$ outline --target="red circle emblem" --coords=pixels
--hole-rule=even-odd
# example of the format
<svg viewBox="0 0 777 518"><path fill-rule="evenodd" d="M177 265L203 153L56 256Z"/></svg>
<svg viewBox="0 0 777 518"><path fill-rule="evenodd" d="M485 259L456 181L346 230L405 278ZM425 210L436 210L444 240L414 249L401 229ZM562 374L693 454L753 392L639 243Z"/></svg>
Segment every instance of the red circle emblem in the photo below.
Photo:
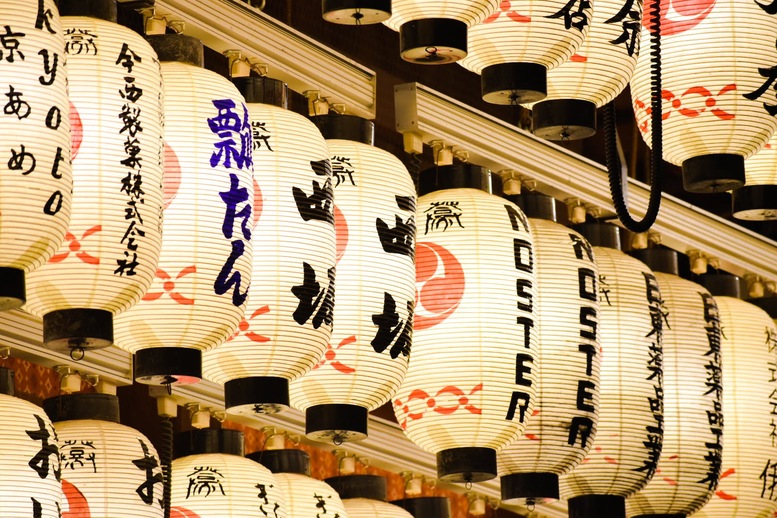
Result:
<svg viewBox="0 0 777 518"><path fill-rule="evenodd" d="M681 33L691 29L703 21L710 13L714 7L716 0L660 0L661 32L661 36L668 36ZM652 3L645 3L643 15L643 24L649 28L650 17L650 13L652 9Z"/></svg>
<svg viewBox="0 0 777 518"><path fill-rule="evenodd" d="M464 293L465 285L464 271L461 265L454 255L442 246L429 242L417 243L416 256L416 305L414 319L414 329L421 329L429 328L442 322L456 310L460 303Z"/></svg>

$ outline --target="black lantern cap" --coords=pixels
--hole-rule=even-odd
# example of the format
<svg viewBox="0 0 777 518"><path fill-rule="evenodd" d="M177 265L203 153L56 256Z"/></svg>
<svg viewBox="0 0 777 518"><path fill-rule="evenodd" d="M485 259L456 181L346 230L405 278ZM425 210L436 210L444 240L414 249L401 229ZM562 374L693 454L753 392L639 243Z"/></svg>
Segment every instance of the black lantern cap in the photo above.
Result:
<svg viewBox="0 0 777 518"><path fill-rule="evenodd" d="M491 194L502 196L502 180L500 176L483 167L464 163L459 164L440 166L427 169L420 173L418 184L419 196L446 189L467 188L479 189Z"/></svg>
<svg viewBox="0 0 777 518"><path fill-rule="evenodd" d="M547 68L543 65L532 63L501 63L485 67L481 73L481 87L482 99L488 103L502 105L512 105L537 102L547 97Z"/></svg>
<svg viewBox="0 0 777 518"><path fill-rule="evenodd" d="M258 103L270 105L286 109L288 108L288 85L283 81L267 77L255 77L235 77L231 80L243 96L247 103Z"/></svg>
<svg viewBox="0 0 777 518"><path fill-rule="evenodd" d="M569 518L626 518L626 513L625 498L620 496L608 495L585 495L572 498L568 500Z"/></svg>
<svg viewBox="0 0 777 518"><path fill-rule="evenodd" d="M374 122L357 116L340 114L327 114L310 117L321 133L326 140L340 139L353 141L365 144L370 146L374 145Z"/></svg>
<svg viewBox="0 0 777 518"><path fill-rule="evenodd" d="M659 272L679 276L678 253L674 250L663 248L651 248L631 251L629 255L639 260L649 267L654 272Z"/></svg>
<svg viewBox="0 0 777 518"><path fill-rule="evenodd" d="M10 396L14 396L15 391L14 378L14 371L11 369L3 367L0 367L0 394L2 394Z"/></svg>
<svg viewBox="0 0 777 518"><path fill-rule="evenodd" d="M524 213L529 218L539 219L557 222L556 204L555 199L551 196L534 192L531 192L518 195L505 195L504 197L518 206Z"/></svg>
<svg viewBox="0 0 777 518"><path fill-rule="evenodd" d="M98 420L119 423L119 399L116 395L93 393L79 393L63 395L45 399L41 405L49 418L53 423L71 420Z"/></svg>
<svg viewBox="0 0 777 518"><path fill-rule="evenodd" d="M735 190L732 193L732 213L733 217L741 220L754 221L772 220L777 219L777 185L755 185L749 186L745 186Z"/></svg>
<svg viewBox="0 0 777 518"><path fill-rule="evenodd" d="M694 193L718 193L738 189L744 185L745 179L744 157L736 154L711 154L697 156L683 161L682 168L683 184L686 191Z"/></svg>
<svg viewBox="0 0 777 518"><path fill-rule="evenodd" d="M289 394L289 381L284 378L266 376L268 377L249 377L230 380L224 384L225 404L228 413L245 415L274 414L288 409L290 405Z"/></svg>
<svg viewBox="0 0 777 518"><path fill-rule="evenodd" d="M181 347L159 347L138 350L134 356L134 380L140 383L154 385L182 385L196 383L202 379L202 354L200 350Z"/></svg>
<svg viewBox="0 0 777 518"><path fill-rule="evenodd" d="M496 451L490 448L476 447L465 447L443 450L437 453L436 457L438 478L444 482L459 483L472 483L490 480L496 477L497 471L497 464Z"/></svg>
<svg viewBox="0 0 777 518"><path fill-rule="evenodd" d="M43 341L46 348L61 352L69 352L76 360L78 355L83 356L84 351L104 348L113 344L113 316L111 312L103 310L84 308L51 311L43 316Z"/></svg>
<svg viewBox="0 0 777 518"><path fill-rule="evenodd" d="M593 246L608 248L612 248L617 250L621 250L620 232L620 227L610 223L584 223L571 226L572 228L580 234Z"/></svg>
<svg viewBox="0 0 777 518"><path fill-rule="evenodd" d="M58 0L58 7L60 16L82 16L100 19L116 23L118 18L117 4L116 0Z"/></svg>
<svg viewBox="0 0 777 518"><path fill-rule="evenodd" d="M25 273L24 270L10 267L0 267L0 311L16 309L22 306L26 301Z"/></svg>
<svg viewBox="0 0 777 518"><path fill-rule="evenodd" d="M327 22L345 25L368 25L380 23L390 18L392 13L391 8L391 0L322 0L322 16Z"/></svg>
<svg viewBox="0 0 777 518"><path fill-rule="evenodd" d="M365 407L347 404L326 404L310 406L306 411L306 436L313 440L325 442L331 440L335 442L342 441L342 442L367 439L368 433L368 411Z"/></svg>
<svg viewBox="0 0 777 518"><path fill-rule="evenodd" d="M267 468L273 473L292 473L310 476L310 463L309 456L305 451L294 449L283 449L279 450L266 450L258 451L248 454L246 457L261 464Z"/></svg>
<svg viewBox="0 0 777 518"><path fill-rule="evenodd" d="M406 498L389 502L407 511L415 518L451 518L451 508L449 499L446 497L418 497L414 498Z"/></svg>
<svg viewBox="0 0 777 518"><path fill-rule="evenodd" d="M777 296L772 296L770 297L763 297L757 298L747 299L747 301L764 310L773 319L777 320Z"/></svg>
<svg viewBox="0 0 777 518"><path fill-rule="evenodd" d="M549 140L578 140L593 136L596 132L596 105L591 101L576 99L554 99L550 100L543 100L532 106L533 133L538 137Z"/></svg>
<svg viewBox="0 0 777 518"><path fill-rule="evenodd" d="M500 478L501 494L501 500L510 505L522 504L526 506L549 503L559 499L559 480L558 475L551 473L516 473L514 474L505 475Z"/></svg>
<svg viewBox="0 0 777 518"><path fill-rule="evenodd" d="M174 441L173 458L175 459L192 455L207 454L226 454L244 457L244 437L242 431L227 429L195 429L176 434Z"/></svg>
<svg viewBox="0 0 777 518"><path fill-rule="evenodd" d="M719 274L704 274L699 276L697 280L699 284L705 287L713 297L718 296L726 296L736 298L741 298L741 289L740 278L734 275L717 273Z"/></svg>
<svg viewBox="0 0 777 518"><path fill-rule="evenodd" d="M204 67L204 48L202 43L199 39L183 34L164 34L160 35L150 35L145 37L157 54L158 58L161 62L178 62L185 63L200 67Z"/></svg>
<svg viewBox="0 0 777 518"><path fill-rule="evenodd" d="M338 476L327 478L323 481L336 490L341 499L361 498L386 502L387 498L387 483L384 477L376 475L359 474Z"/></svg>
<svg viewBox="0 0 777 518"><path fill-rule="evenodd" d="M400 54L403 60L413 63L430 65L446 64L461 60L467 55L467 24L461 21L447 18L429 18L414 20L403 24L400 28Z"/></svg>
<svg viewBox="0 0 777 518"><path fill-rule="evenodd" d="M687 518L688 514L677 513L679 514L651 514L635 515L630 518Z"/></svg>

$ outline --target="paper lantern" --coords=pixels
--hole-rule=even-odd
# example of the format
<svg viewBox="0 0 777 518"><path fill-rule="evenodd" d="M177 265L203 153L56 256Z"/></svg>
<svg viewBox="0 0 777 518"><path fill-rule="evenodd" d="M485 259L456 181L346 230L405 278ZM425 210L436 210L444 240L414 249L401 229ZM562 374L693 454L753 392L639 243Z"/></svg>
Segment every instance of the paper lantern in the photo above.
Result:
<svg viewBox="0 0 777 518"><path fill-rule="evenodd" d="M721 192L741 187L744 182L744 159L754 154L765 145L777 127L773 69L777 60L774 36L777 32L777 20L768 4L757 2L739 2L735 0L699 1L681 3L662 0L661 5L661 42L663 117L663 159L671 163L682 166L684 188L691 192ZM650 54L644 51L638 60L631 84L632 101L639 129L646 143L650 144ZM643 29L643 42L648 40L648 33Z"/></svg>
<svg viewBox="0 0 777 518"><path fill-rule="evenodd" d="M412 497L391 501L390 503L400 507L405 510L415 518L452 518L450 501L447 497L425 496L419 497Z"/></svg>
<svg viewBox="0 0 777 518"><path fill-rule="evenodd" d="M139 301L152 283L161 247L162 173L162 84L157 56L148 43L137 33L116 23L116 4L114 0L64 0L59 3L65 40L73 135L81 135L80 146L73 148L73 207L66 241L48 262L29 276L27 311L43 319L43 342L49 348L66 351L95 349L111 345L113 340L112 318ZM51 55L50 67L56 66ZM59 61L61 67L65 60L63 55Z"/></svg>
<svg viewBox="0 0 777 518"><path fill-rule="evenodd" d="M547 72L547 98L532 106L533 133L543 138L554 140L581 139L592 136L596 131L596 110L614 99L627 85L633 73L640 47L642 2L631 0L596 0L587 37L571 58L560 66Z"/></svg>
<svg viewBox="0 0 777 518"><path fill-rule="evenodd" d="M720 459L721 476L715 495L694 517L704 518L755 517L771 517L777 510L777 446L774 440L774 409L777 402L777 380L775 373L777 342L777 326L766 312L754 305L739 299L739 277L719 274L701 276L700 281L712 294L717 304L721 330L723 413L725 422L724 445Z"/></svg>
<svg viewBox="0 0 777 518"><path fill-rule="evenodd" d="M244 456L242 432L224 429L216 430L203 429L177 434L175 438L175 458L172 463L171 508L186 516L192 515L202 518L265 516L284 518L288 517L283 491L269 470Z"/></svg>
<svg viewBox="0 0 777 518"><path fill-rule="evenodd" d="M31 516L43 518L59 518L62 493L59 479L60 471L59 444L56 431L43 409L29 402L13 396L13 371L0 367L0 419L4 425L0 429L0 439L5 449L0 459L0 516Z"/></svg>
<svg viewBox="0 0 777 518"><path fill-rule="evenodd" d="M496 476L496 451L513 442L523 431L535 406L538 361L536 316L533 302L537 293L533 243L528 220L516 205L490 193L501 193L501 181L498 176L479 166L463 164L432 169L422 172L420 179L418 217L423 222L419 227L417 262L417 317L414 332L415 340L411 365L394 403L396 417L405 434L419 447L437 455L438 478L448 481L475 482Z"/></svg>
<svg viewBox="0 0 777 518"><path fill-rule="evenodd" d="M256 451L247 456L268 468L274 475L276 482L283 492L285 497L288 518L310 518L320 514L333 518L337 516L341 518L348 518L341 500L336 491L330 486L324 482L310 477L309 455L305 452L300 450L279 449L275 450Z"/></svg>
<svg viewBox="0 0 777 518"><path fill-rule="evenodd" d="M500 9L481 23L471 28L469 36L469 54L460 64L467 69L481 75L482 97L488 103L511 105L534 102L543 99L547 93L547 70L559 66L573 55L586 38L592 14L592 2L588 0L553 0L549 1L513 2L503 0L500 4Z"/></svg>
<svg viewBox="0 0 777 518"><path fill-rule="evenodd" d="M205 355L203 361L204 377L225 385L225 406L229 413L272 413L289 407L288 383L310 371L324 355L331 336L332 324L316 318L302 319L297 311L300 303L295 286L303 286L307 275L318 284L320 294L329 292L330 272L334 271L336 246L329 154L325 140L314 124L300 115L285 109L286 84L271 79L250 77L233 80L246 97L254 139L253 161L256 170L255 241L251 292L246 305L246 318L240 322L238 332L225 343ZM322 298L318 309L322 315L332 311L330 299Z"/></svg>
<svg viewBox="0 0 777 518"><path fill-rule="evenodd" d="M654 477L644 488L627 500L628 516L633 517L686 516L698 511L712 496L720 476L720 456L723 445L722 436L727 434L723 429L721 385L718 381L721 372L720 329L715 301L706 289L697 284L678 277L677 251L657 248L633 251L632 255L647 264L654 273L661 293L664 323L663 330L664 431L661 457Z"/></svg>
<svg viewBox="0 0 777 518"><path fill-rule="evenodd" d="M777 219L777 136L774 136L758 153L745 160L745 186L732 191L732 215L737 219L753 221Z"/></svg>
<svg viewBox="0 0 777 518"><path fill-rule="evenodd" d="M600 302L599 323L601 372L598 428L593 446L584 462L561 478L561 494L568 502L570 518L625 518L625 498L640 490L654 475L661 451L663 428L662 363L662 334L663 312L658 284L650 269L643 263L619 251L620 242L618 228L610 224L591 224L575 227L592 245L599 271L599 294Z"/></svg>
<svg viewBox="0 0 777 518"><path fill-rule="evenodd" d="M496 11L500 0L393 0L393 15L384 23L400 34L400 54L403 60L419 64L445 64L457 61L465 57L468 51L468 28L478 24Z"/></svg>
<svg viewBox="0 0 777 518"><path fill-rule="evenodd" d="M311 319L330 324L332 319L336 322L328 349L320 363L310 372L290 385L291 400L293 407L306 412L306 433L310 439L357 440L367 436L367 413L389 401L396 392L406 372L412 337L415 278L415 188L408 172L399 160L388 152L372 146L373 124L361 118L342 115L316 117L315 121L326 138L331 158L335 196L335 223L340 241L337 270L337 293L334 311L317 308L317 302L335 294L330 272L330 287L324 291L317 278L306 273L302 283L292 289L298 300L296 315L302 322Z"/></svg>
<svg viewBox="0 0 777 518"><path fill-rule="evenodd" d="M322 0L322 14L324 19L329 22L344 25L363 25L374 24L386 21L391 17L391 0Z"/></svg>
<svg viewBox="0 0 777 518"><path fill-rule="evenodd" d="M163 493L163 476L158 455L153 445L143 434L129 427L119 424L119 402L116 396L91 393L67 395L45 399L43 406L52 421L60 442L61 477L64 496L62 510L65 516L130 516L140 518L160 518L165 515L161 504Z"/></svg>
<svg viewBox="0 0 777 518"><path fill-rule="evenodd" d="M412 518L412 515L402 508L386 502L387 489L385 478L377 475L354 474L328 478L324 480L339 493L348 518Z"/></svg>
<svg viewBox="0 0 777 518"><path fill-rule="evenodd" d="M164 241L155 280L141 302L116 321L116 345L135 354L134 371L136 380L145 383L191 383L201 378L201 352L219 346L236 331L243 316L251 277L252 238L254 213L251 123L241 95L230 81L202 67L203 47L200 41L183 34L149 36L161 60L165 103L166 182L177 177L177 191L170 194L164 214Z"/></svg>
<svg viewBox="0 0 777 518"><path fill-rule="evenodd" d="M0 187L0 299L0 310L16 309L26 301L25 272L31 271L50 259L64 240L70 216L72 191L71 142L66 72L63 65L65 52L63 31L54 0L47 0L35 3L28 0L3 0L0 4L6 27L4 55L0 61L0 75L6 79L4 117L0 118L0 141L3 145L0 155L0 170L3 181Z"/></svg>
<svg viewBox="0 0 777 518"><path fill-rule="evenodd" d="M528 217L535 248L534 257L537 282L537 296L533 301L538 336L540 368L534 412L521 437L498 453L498 465L501 478L501 498L504 503L533 505L559 499L559 476L581 463L594 441L596 429L600 368L598 322L599 304L598 271L591 245L578 233L555 222L555 199L538 193L507 197L519 206Z"/></svg>

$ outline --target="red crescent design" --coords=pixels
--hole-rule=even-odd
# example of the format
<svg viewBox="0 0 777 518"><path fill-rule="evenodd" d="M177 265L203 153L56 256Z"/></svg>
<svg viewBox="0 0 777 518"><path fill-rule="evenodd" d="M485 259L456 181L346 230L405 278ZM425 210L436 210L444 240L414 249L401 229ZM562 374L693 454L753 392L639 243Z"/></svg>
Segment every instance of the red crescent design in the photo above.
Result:
<svg viewBox="0 0 777 518"><path fill-rule="evenodd" d="M349 230L344 216L337 206L335 204L334 209L336 235L336 262L339 262L343 255L347 246L349 238Z"/></svg>
<svg viewBox="0 0 777 518"><path fill-rule="evenodd" d="M61 483L64 496L67 503L67 510L62 512L62 518L91 518L91 514L88 503L82 492L72 484L63 478Z"/></svg>
<svg viewBox="0 0 777 518"><path fill-rule="evenodd" d="M83 125L79 114L75 106L71 101L69 104L69 115L71 138L71 160L75 160L83 140Z"/></svg>
<svg viewBox="0 0 777 518"><path fill-rule="evenodd" d="M174 507L170 509L170 518L201 518L198 514L191 511L182 507Z"/></svg>
<svg viewBox="0 0 777 518"><path fill-rule="evenodd" d="M176 196L180 186L182 173L180 163L174 150L166 142L164 145L164 173L163 190L164 210L170 205Z"/></svg>
<svg viewBox="0 0 777 518"><path fill-rule="evenodd" d="M443 321L455 311L463 297L465 286L464 270L456 257L443 247L434 243L417 243L416 258L416 310L414 318L414 329L426 329L438 324Z"/></svg>
<svg viewBox="0 0 777 518"><path fill-rule="evenodd" d="M262 193L260 187L255 178L253 180L254 193L253 216L253 228L256 228L260 218L263 208L263 200Z"/></svg>
<svg viewBox="0 0 777 518"><path fill-rule="evenodd" d="M687 31L693 28L704 20L710 13L714 7L716 0L661 0L661 6L660 10L661 18L661 32L662 36L669 36ZM643 24L647 27L649 26L649 9L653 6L649 7L646 2Z"/></svg>

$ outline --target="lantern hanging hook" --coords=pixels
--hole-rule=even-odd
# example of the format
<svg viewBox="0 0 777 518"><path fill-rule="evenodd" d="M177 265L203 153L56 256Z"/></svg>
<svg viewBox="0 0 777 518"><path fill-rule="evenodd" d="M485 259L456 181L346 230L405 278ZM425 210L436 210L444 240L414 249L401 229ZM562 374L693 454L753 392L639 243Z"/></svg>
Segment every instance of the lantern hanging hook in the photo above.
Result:
<svg viewBox="0 0 777 518"><path fill-rule="evenodd" d="M81 343L71 346L69 355L71 359L76 362L81 362L84 358L86 353L85 349Z"/></svg>

